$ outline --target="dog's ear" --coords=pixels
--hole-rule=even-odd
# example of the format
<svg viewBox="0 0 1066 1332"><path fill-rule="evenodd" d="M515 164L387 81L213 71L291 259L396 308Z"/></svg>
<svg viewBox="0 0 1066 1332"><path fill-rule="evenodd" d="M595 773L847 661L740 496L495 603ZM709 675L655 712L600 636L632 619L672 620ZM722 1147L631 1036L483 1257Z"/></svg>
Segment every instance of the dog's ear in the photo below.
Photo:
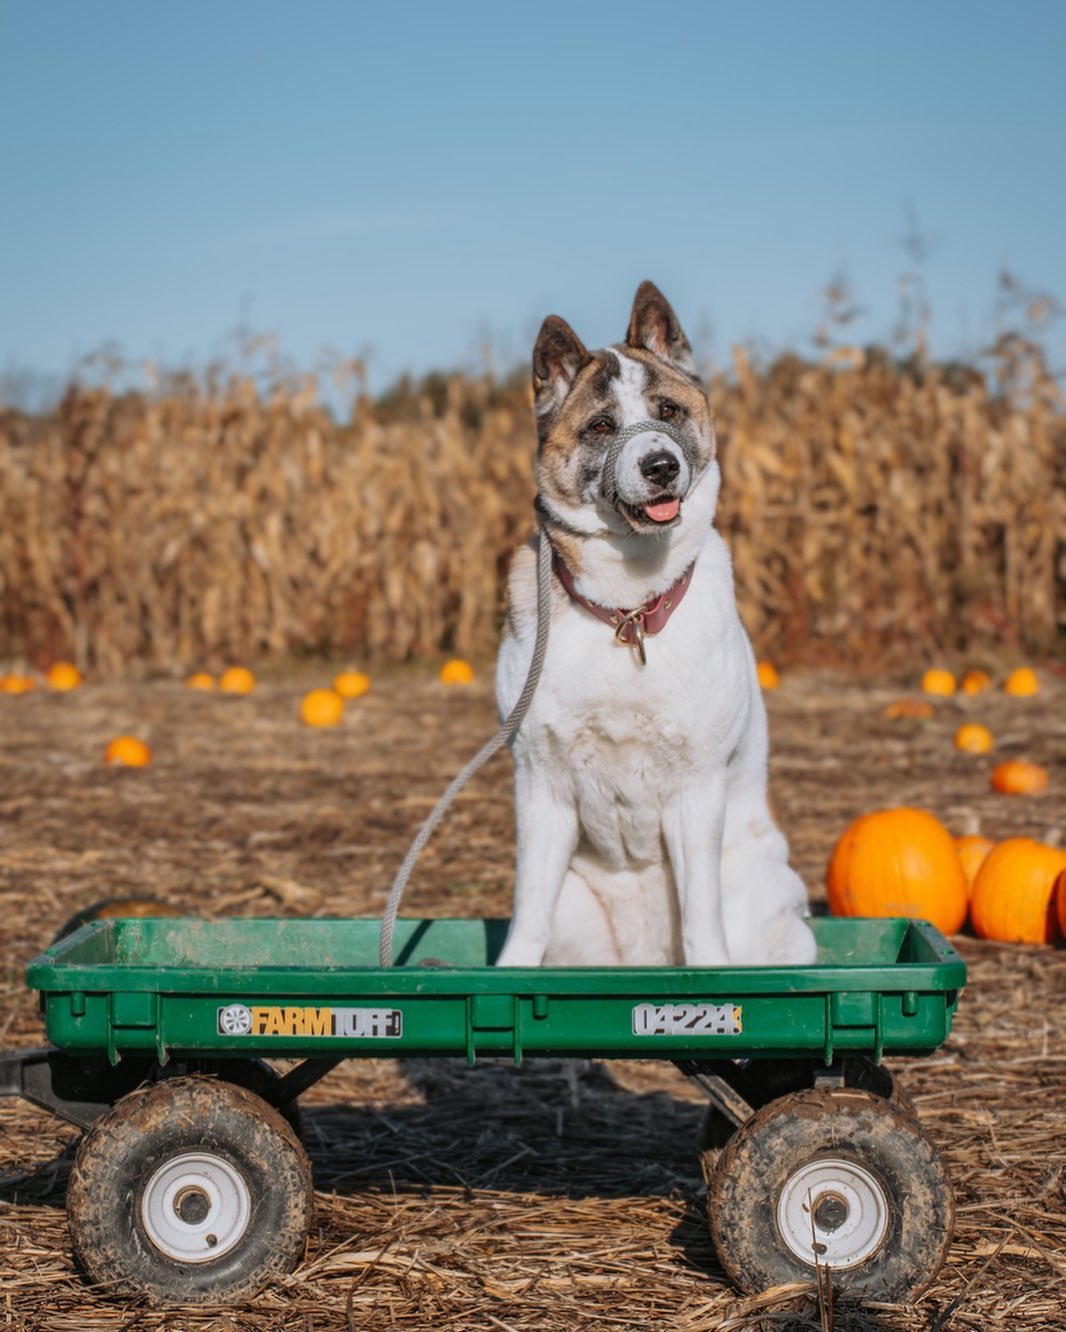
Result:
<svg viewBox="0 0 1066 1332"><path fill-rule="evenodd" d="M690 377L698 379L689 342L670 304L653 283L645 280L636 292L625 343L631 347L646 349Z"/></svg>
<svg viewBox="0 0 1066 1332"><path fill-rule="evenodd" d="M534 347L532 362L532 379L538 428L542 439L566 397L578 373L592 358L580 339L562 318L551 314L543 322Z"/></svg>

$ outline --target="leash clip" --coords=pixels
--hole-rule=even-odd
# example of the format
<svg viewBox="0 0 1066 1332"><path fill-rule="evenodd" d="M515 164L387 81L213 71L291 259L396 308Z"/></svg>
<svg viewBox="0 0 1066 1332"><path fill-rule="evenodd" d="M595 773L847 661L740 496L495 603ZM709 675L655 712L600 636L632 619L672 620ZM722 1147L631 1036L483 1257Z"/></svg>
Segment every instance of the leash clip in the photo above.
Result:
<svg viewBox="0 0 1066 1332"><path fill-rule="evenodd" d="M644 642L646 635L642 620L647 607L641 606L627 613L620 621L616 627L614 637L618 643L635 649L642 665L646 665L647 660ZM622 636L628 626L632 631L632 638L628 639Z"/></svg>

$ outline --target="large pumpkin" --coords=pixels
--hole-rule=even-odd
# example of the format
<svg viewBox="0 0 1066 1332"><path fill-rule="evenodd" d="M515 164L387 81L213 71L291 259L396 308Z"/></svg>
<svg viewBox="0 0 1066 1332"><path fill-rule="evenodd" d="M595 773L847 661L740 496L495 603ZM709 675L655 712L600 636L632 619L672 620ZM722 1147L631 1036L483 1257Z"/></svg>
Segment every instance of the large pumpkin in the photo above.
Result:
<svg viewBox="0 0 1066 1332"><path fill-rule="evenodd" d="M1061 933L1055 902L1055 882L1066 868L1066 850L1041 843L1029 838L1019 837L1004 840L991 851L978 872L973 885L971 916L974 929L980 937L999 941L1038 944L1055 942Z"/></svg>
<svg viewBox="0 0 1066 1332"><path fill-rule="evenodd" d="M833 914L848 916L904 916L928 920L947 935L959 931L967 914L967 883L953 837L929 812L911 808L898 808L864 814L847 829L834 849L827 872L828 902Z"/></svg>
<svg viewBox="0 0 1066 1332"><path fill-rule="evenodd" d="M961 861L968 886L971 891L977 874L988 855L994 848L997 843L976 833L960 836L955 839L956 847Z"/></svg>

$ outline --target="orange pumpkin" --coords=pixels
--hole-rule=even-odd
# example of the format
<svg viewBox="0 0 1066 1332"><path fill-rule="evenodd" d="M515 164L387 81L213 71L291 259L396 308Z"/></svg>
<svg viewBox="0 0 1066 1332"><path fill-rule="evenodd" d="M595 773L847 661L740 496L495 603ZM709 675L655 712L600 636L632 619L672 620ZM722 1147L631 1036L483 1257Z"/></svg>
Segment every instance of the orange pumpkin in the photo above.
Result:
<svg viewBox="0 0 1066 1332"><path fill-rule="evenodd" d="M230 694L248 695L254 690L256 681L252 672L246 668L237 666L227 669L220 678L219 685L222 692Z"/></svg>
<svg viewBox="0 0 1066 1332"><path fill-rule="evenodd" d="M1027 697L1032 696L1039 692L1039 681L1035 671L1028 667L1021 667L1011 672L1005 680L1003 688L1006 693L1015 697Z"/></svg>
<svg viewBox="0 0 1066 1332"><path fill-rule="evenodd" d="M848 916L909 916L928 920L947 935L959 931L967 914L967 886L963 867L951 835L930 813L910 807L871 812L856 819L840 838L832 854L827 873L828 901L833 914Z"/></svg>
<svg viewBox="0 0 1066 1332"><path fill-rule="evenodd" d="M991 774L990 783L993 790L1006 794L1037 794L1044 791L1048 785L1048 772L1040 766L1023 760L1007 760L997 765Z"/></svg>
<svg viewBox="0 0 1066 1332"><path fill-rule="evenodd" d="M1057 910L1060 933L1066 938L1066 869L1058 875L1055 884L1055 892L1057 903Z"/></svg>
<svg viewBox="0 0 1066 1332"><path fill-rule="evenodd" d="M988 855L996 845L994 841L978 834L968 834L954 839L971 895L973 884L977 874Z"/></svg>
<svg viewBox="0 0 1066 1332"><path fill-rule="evenodd" d="M195 690L206 691L214 690L215 686L215 680L213 676L206 672L195 672L186 678L185 683L187 687Z"/></svg>
<svg viewBox="0 0 1066 1332"><path fill-rule="evenodd" d="M308 692L301 702L300 715L304 724L313 727L330 727L338 725L343 720L344 708L344 701L334 690L319 688Z"/></svg>
<svg viewBox="0 0 1066 1332"><path fill-rule="evenodd" d="M354 699L360 697L371 689L371 678L365 673L351 669L346 669L335 676L332 682L332 689L344 699Z"/></svg>
<svg viewBox="0 0 1066 1332"><path fill-rule="evenodd" d="M73 663L65 661L57 661L49 668L46 675L47 683L52 690L63 692L75 689L82 683L82 677L77 667Z"/></svg>
<svg viewBox="0 0 1066 1332"><path fill-rule="evenodd" d="M983 754L988 752L994 747L994 738L990 730L982 724L976 723L966 723L959 727L955 734L954 741L955 747L961 751L972 754Z"/></svg>
<svg viewBox="0 0 1066 1332"><path fill-rule="evenodd" d="M779 673L771 661L758 661L757 666L757 680L763 690L774 690L779 687L780 679Z"/></svg>
<svg viewBox="0 0 1066 1332"><path fill-rule="evenodd" d="M931 704L922 700L900 699L886 706L882 712L885 717L891 719L903 718L928 719L934 715L934 710Z"/></svg>
<svg viewBox="0 0 1066 1332"><path fill-rule="evenodd" d="M122 735L111 741L105 752L105 763L118 766L137 767L147 766L152 760L152 754L147 745L138 738L126 735Z"/></svg>
<svg viewBox="0 0 1066 1332"><path fill-rule="evenodd" d="M990 676L982 670L969 670L963 677L960 683L960 687L963 693L969 696L974 696L980 693L990 685Z"/></svg>
<svg viewBox="0 0 1066 1332"><path fill-rule="evenodd" d="M1054 942L1062 933L1055 906L1055 886L1066 867L1066 850L1037 842L1029 837L1007 838L991 851L975 878L970 915L976 932L982 938L1010 942L1037 944Z"/></svg>
<svg viewBox="0 0 1066 1332"><path fill-rule="evenodd" d="M30 692L36 689L36 681L32 676L13 674L5 676L0 679L0 692L15 695L19 695Z"/></svg>
<svg viewBox="0 0 1066 1332"><path fill-rule="evenodd" d="M470 663L462 659L454 659L445 663L440 670L439 677L441 683L451 686L465 686L471 684L476 676Z"/></svg>
<svg viewBox="0 0 1066 1332"><path fill-rule="evenodd" d="M954 675L945 669L935 668L926 671L922 677L921 688L927 694L939 696L952 696L956 690L956 681Z"/></svg>

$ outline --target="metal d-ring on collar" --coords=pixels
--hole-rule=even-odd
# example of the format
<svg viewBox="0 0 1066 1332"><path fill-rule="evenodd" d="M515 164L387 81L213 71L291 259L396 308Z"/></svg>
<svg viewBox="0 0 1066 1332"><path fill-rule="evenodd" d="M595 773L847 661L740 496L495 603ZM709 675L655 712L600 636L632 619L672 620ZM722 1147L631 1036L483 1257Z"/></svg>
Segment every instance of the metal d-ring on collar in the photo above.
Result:
<svg viewBox="0 0 1066 1332"><path fill-rule="evenodd" d="M691 582L693 565L689 566L672 585L656 597L631 610L604 607L584 596L578 591L571 574L560 554L556 551L554 555L554 566L557 577L572 600L596 618L609 625L613 629L615 642L634 649L643 666L647 660L644 643L646 638L661 631L683 598Z"/></svg>
<svg viewBox="0 0 1066 1332"><path fill-rule="evenodd" d="M614 636L616 642L621 645L634 647L642 665L646 665L647 659L644 643L646 635L643 625L643 620L647 607L643 605L630 611L618 621ZM626 628L630 628L632 635L631 640L625 637Z"/></svg>

